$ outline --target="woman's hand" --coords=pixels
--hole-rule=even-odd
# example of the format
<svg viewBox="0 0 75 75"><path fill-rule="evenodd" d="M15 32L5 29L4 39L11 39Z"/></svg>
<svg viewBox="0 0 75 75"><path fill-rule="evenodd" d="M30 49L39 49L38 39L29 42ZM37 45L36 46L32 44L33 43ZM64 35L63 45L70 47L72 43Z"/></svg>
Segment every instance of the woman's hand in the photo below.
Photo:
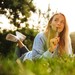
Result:
<svg viewBox="0 0 75 75"><path fill-rule="evenodd" d="M54 39L53 37L50 41L50 46L49 51L53 53L56 48L59 41L60 41L60 37L55 37Z"/></svg>

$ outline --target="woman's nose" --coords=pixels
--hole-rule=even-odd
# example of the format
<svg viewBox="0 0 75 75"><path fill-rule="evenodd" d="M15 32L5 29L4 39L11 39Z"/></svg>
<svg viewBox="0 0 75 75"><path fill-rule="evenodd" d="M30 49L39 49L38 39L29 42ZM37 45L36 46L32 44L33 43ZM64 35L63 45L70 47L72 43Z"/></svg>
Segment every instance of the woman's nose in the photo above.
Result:
<svg viewBox="0 0 75 75"><path fill-rule="evenodd" d="M61 25L59 21L56 26L56 27L60 27Z"/></svg>
<svg viewBox="0 0 75 75"><path fill-rule="evenodd" d="M60 25L60 22L57 22L57 25Z"/></svg>

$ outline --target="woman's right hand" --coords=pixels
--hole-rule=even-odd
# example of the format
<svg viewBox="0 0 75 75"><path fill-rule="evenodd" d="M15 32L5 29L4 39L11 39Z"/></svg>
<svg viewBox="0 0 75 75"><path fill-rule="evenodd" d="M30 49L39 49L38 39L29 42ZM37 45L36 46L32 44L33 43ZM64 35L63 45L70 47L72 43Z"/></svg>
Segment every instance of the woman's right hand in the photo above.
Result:
<svg viewBox="0 0 75 75"><path fill-rule="evenodd" d="M59 41L60 41L60 37L54 37L56 38L52 38L50 41L50 46L49 51L53 53L57 46Z"/></svg>

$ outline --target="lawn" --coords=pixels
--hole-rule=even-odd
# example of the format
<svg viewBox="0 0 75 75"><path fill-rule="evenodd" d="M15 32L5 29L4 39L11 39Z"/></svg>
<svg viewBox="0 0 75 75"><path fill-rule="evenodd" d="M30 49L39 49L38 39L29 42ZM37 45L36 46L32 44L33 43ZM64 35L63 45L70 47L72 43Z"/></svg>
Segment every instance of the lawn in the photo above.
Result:
<svg viewBox="0 0 75 75"><path fill-rule="evenodd" d="M0 58L0 75L75 75L75 57L72 57L65 56L61 57L56 57L48 59L43 59L45 58L39 59L35 61L26 60L24 63L23 61L21 65L19 65L17 64L16 61L8 59L9 58L5 59Z"/></svg>

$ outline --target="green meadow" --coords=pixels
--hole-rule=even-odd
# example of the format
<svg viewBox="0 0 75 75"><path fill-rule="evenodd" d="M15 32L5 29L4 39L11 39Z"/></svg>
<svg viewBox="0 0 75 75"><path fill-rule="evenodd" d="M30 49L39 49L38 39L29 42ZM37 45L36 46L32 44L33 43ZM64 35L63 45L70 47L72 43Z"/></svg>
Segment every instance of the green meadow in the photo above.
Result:
<svg viewBox="0 0 75 75"><path fill-rule="evenodd" d="M0 75L75 75L75 57L72 57L64 56L62 57L56 57L48 59L42 58L34 61L26 60L27 61L20 63L22 64L19 64L15 61L11 59L5 58L7 59L5 59L1 57L0 60Z"/></svg>

